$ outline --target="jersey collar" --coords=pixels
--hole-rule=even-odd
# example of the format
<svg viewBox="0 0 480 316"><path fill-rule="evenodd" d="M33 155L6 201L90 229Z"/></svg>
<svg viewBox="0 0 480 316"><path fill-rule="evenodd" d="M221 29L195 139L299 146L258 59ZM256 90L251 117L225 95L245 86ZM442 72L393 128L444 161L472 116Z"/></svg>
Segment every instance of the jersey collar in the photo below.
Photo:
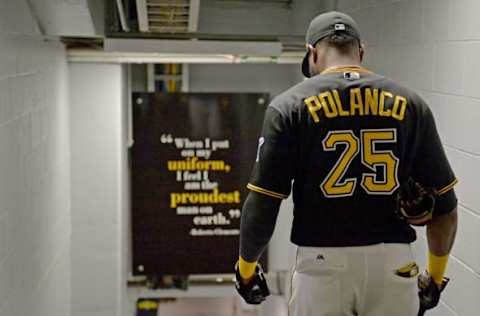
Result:
<svg viewBox="0 0 480 316"><path fill-rule="evenodd" d="M324 70L321 74L336 73L353 71L361 73L372 73L371 71L365 68L360 66L353 65L351 66L345 66L331 67Z"/></svg>

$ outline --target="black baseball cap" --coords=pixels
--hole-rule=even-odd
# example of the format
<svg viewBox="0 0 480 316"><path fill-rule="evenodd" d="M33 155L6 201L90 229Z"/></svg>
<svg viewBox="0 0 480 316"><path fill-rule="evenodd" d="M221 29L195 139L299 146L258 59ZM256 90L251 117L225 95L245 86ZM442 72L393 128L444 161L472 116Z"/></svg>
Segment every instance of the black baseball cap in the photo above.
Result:
<svg viewBox="0 0 480 316"><path fill-rule="evenodd" d="M317 16L311 21L306 34L306 44L314 46L319 41L328 36L338 33L345 33L354 37L360 42L360 34L358 25L349 15L335 11L324 13ZM309 78L311 77L309 68L308 57L308 49L302 63L302 72L305 77Z"/></svg>

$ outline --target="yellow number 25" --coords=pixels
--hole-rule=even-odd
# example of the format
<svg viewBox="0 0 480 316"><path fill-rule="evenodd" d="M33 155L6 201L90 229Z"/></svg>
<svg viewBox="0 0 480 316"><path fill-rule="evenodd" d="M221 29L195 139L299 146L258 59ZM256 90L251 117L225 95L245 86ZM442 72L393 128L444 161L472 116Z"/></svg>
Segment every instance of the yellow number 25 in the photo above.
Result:
<svg viewBox="0 0 480 316"><path fill-rule="evenodd" d="M350 130L346 130L330 131L322 142L324 151L336 151L338 145L344 145L344 149L340 157L320 186L322 191L326 197L331 198L350 196L354 193L357 183L357 178L344 178L344 176L355 157L361 152L361 163L373 171L370 173L363 173L361 180L361 187L369 194L391 194L399 187L398 174L398 168L399 160L391 150L379 150L374 146L378 143L396 143L397 139L396 129L367 129L361 131L361 140ZM379 173L384 173L380 178Z"/></svg>

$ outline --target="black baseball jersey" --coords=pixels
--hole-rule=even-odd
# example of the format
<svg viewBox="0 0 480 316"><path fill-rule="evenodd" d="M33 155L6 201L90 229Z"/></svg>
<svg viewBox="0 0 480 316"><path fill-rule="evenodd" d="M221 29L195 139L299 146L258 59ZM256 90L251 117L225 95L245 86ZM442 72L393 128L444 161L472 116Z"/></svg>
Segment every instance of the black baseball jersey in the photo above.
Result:
<svg viewBox="0 0 480 316"><path fill-rule="evenodd" d="M301 246L356 246L380 243L409 243L415 240L415 231L396 216L396 194L399 187L411 177L425 187L434 188L440 196L433 216L451 211L456 206L456 198L453 190L456 180L442 146L431 111L427 105L418 95L388 79L360 67L344 67L329 70L297 85L275 98L267 108L256 161L248 188L253 191L280 199L288 197L293 185L294 219L291 238L294 243Z"/></svg>

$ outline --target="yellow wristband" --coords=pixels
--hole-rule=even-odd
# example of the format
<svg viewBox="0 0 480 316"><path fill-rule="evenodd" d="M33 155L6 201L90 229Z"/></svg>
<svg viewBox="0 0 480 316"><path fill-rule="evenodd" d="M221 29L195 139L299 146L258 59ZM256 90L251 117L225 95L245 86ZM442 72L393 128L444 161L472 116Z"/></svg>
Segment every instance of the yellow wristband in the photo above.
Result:
<svg viewBox="0 0 480 316"><path fill-rule="evenodd" d="M428 261L428 272L433 279L437 284L441 284L446 270L449 256L448 254L444 256L437 256L429 252Z"/></svg>
<svg viewBox="0 0 480 316"><path fill-rule="evenodd" d="M257 263L258 262L249 262L245 261L240 255L239 262L239 272L241 277L245 280L247 280L253 277L254 276Z"/></svg>

